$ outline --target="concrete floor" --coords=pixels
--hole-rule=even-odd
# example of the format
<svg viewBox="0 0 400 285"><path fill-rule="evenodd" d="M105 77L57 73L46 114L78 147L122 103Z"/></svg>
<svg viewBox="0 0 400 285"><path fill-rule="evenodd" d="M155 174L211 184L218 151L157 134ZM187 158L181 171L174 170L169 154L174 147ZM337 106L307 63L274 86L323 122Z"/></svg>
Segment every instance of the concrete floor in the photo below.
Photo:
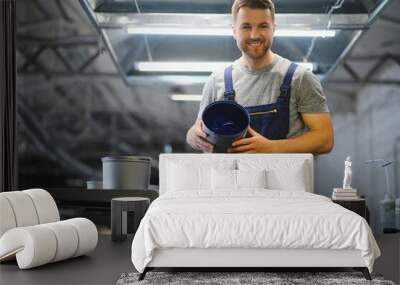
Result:
<svg viewBox="0 0 400 285"><path fill-rule="evenodd" d="M27 270L19 270L15 261L0 264L0 285L33 284L115 284L122 273L135 271L130 258L130 250L133 237L131 237L125 241L117 243L111 241L110 235L100 235L97 247L93 252L86 256L83 256Z"/></svg>
<svg viewBox="0 0 400 285"><path fill-rule="evenodd" d="M112 242L109 235L100 235L98 245L95 251L88 255L28 270L19 270L17 266L16 262L9 262L0 265L0 285L19 284L115 284L122 273L135 271L130 258L130 249L132 240L132 236L125 241L120 243ZM375 237L382 252L382 256L375 263L374 273L378 273L383 274L385 278L393 281L399 285L400 279L400 234L382 235Z"/></svg>

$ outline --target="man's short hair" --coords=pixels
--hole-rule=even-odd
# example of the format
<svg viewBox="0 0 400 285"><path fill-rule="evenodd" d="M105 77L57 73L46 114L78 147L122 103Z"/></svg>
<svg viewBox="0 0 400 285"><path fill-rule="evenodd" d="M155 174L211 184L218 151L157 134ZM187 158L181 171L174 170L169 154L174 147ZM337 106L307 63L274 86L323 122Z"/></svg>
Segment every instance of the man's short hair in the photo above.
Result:
<svg viewBox="0 0 400 285"><path fill-rule="evenodd" d="M275 16L275 8L273 3L272 0L235 0L232 6L232 10L231 11L233 19L234 22L235 20L240 8L247 7L253 9L265 9L270 10L272 19L274 22Z"/></svg>

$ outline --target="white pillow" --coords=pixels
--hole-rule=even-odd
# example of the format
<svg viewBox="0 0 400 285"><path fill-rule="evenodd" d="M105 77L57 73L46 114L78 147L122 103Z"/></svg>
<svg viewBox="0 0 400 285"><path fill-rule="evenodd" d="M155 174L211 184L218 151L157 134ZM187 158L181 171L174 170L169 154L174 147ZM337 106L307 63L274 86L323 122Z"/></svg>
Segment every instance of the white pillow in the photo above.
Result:
<svg viewBox="0 0 400 285"><path fill-rule="evenodd" d="M199 189L211 189L211 179L210 175L211 169L210 167L203 167L191 165L189 166L181 164L171 163L170 162L168 171L169 175L168 180L168 189L171 191L181 191Z"/></svg>
<svg viewBox="0 0 400 285"><path fill-rule="evenodd" d="M224 169L236 169L236 160L232 159L209 159L205 156L200 155L198 156L194 156L193 159L177 159L169 160L165 165L167 174L166 181L166 187L167 191L203 190L211 190L211 168Z"/></svg>
<svg viewBox="0 0 400 285"><path fill-rule="evenodd" d="M236 174L237 188L267 188L267 178L266 173L267 173L265 169L261 170L236 170Z"/></svg>
<svg viewBox="0 0 400 285"><path fill-rule="evenodd" d="M168 161L166 168L167 174L166 181L167 191L203 190L211 190L211 172L212 168L221 169L235 169L236 165L236 160L230 160L221 159L217 160L198 160L176 159L178 160Z"/></svg>
<svg viewBox="0 0 400 285"><path fill-rule="evenodd" d="M307 186L309 185L308 176L309 171L308 166L306 161L284 160L272 160L246 159L242 159L238 160L238 170L260 170L265 169L266 173L267 189L280 190L305 191L310 188Z"/></svg>
<svg viewBox="0 0 400 285"><path fill-rule="evenodd" d="M213 168L211 172L211 188L214 190L237 190L243 188L266 188L267 184L266 175L266 171L264 170L256 171L258 170L237 170L217 169Z"/></svg>
<svg viewBox="0 0 400 285"><path fill-rule="evenodd" d="M214 190L224 189L225 190L236 190L236 170L224 169L220 169L212 168L211 173L211 188Z"/></svg>
<svg viewBox="0 0 400 285"><path fill-rule="evenodd" d="M301 191L305 192L307 188L307 185L304 173L304 170L302 166L294 168L289 171L283 171L274 169L267 171L268 188L274 190L284 190L297 191Z"/></svg>

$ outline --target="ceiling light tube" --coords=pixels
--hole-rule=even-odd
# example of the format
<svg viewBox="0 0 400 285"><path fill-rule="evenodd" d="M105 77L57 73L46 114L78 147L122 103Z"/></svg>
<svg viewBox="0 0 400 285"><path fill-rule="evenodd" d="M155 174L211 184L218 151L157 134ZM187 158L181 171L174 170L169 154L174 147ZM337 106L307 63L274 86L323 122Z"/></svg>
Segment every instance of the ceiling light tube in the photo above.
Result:
<svg viewBox="0 0 400 285"><path fill-rule="evenodd" d="M170 95L171 100L176 101L201 101L202 99L202 95L186 94L174 94Z"/></svg>
<svg viewBox="0 0 400 285"><path fill-rule="evenodd" d="M197 76L189 75L160 75L156 77L159 82L162 81L160 82L172 83L178 85L188 85L203 84L207 81L208 77L208 75L195 75Z"/></svg>
<svg viewBox="0 0 400 285"><path fill-rule="evenodd" d="M179 28L170 27L172 28L158 27L133 27L131 28L127 28L127 32L131 34L136 34L159 35L182 35L205 36L232 36L232 30L224 28L212 28L208 29L196 28L187 28L183 27Z"/></svg>
<svg viewBox="0 0 400 285"><path fill-rule="evenodd" d="M195 72L204 73L213 72L214 70L221 69L233 63L231 62L163 62L165 61L159 62L154 61L150 62L135 62L135 69L141 72L163 72L174 73L185 72L190 73ZM297 62L298 65L302 66L311 71L315 70L315 65L310 62Z"/></svg>
<svg viewBox="0 0 400 285"><path fill-rule="evenodd" d="M183 27L179 28L173 27L131 27L127 28L127 32L131 34L161 35L181 35L204 36L232 36L232 30L229 28L187 28ZM333 37L337 34L335 30L312 29L278 29L274 32L276 37Z"/></svg>
<svg viewBox="0 0 400 285"><path fill-rule="evenodd" d="M316 30L312 29L308 30L286 29L280 29L282 30L277 29L275 32L275 36L280 37L324 37L322 38L329 37L333 37L337 34L335 30L326 30L320 29Z"/></svg>
<svg viewBox="0 0 400 285"><path fill-rule="evenodd" d="M139 62L135 63L135 69L141 72L211 72L216 69L220 67L222 68L228 66L231 62L158 62L152 61L154 62Z"/></svg>

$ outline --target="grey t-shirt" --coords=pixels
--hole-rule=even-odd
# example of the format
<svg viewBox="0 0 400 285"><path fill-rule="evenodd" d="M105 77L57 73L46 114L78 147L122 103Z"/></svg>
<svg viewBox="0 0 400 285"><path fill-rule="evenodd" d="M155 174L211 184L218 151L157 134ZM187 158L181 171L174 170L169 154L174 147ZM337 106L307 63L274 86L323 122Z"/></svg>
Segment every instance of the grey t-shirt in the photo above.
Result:
<svg viewBox="0 0 400 285"><path fill-rule="evenodd" d="M232 74L233 80L233 86L236 93L235 97L235 101L245 107L272 103L276 102L280 93L279 89L290 64L290 61L274 53L273 63L259 70L251 71L241 64L239 60L234 61ZM298 136L306 132L307 129L299 113L314 113L329 112L325 96L320 83L316 76L312 72L301 66L298 66L294 74L292 81L290 104L290 114L288 138ZM220 69L211 74L203 89L203 96L199 109L198 118L200 118L205 107L214 101L223 100L225 88L224 85L224 69Z"/></svg>

